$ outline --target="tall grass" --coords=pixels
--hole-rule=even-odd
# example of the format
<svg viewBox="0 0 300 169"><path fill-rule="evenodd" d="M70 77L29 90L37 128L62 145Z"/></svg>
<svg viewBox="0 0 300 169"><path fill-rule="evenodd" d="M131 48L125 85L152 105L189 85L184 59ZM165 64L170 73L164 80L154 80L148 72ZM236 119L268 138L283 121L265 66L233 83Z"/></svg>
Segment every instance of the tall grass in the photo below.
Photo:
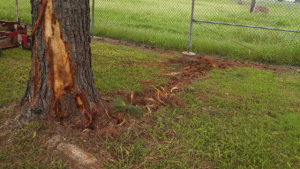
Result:
<svg viewBox="0 0 300 169"><path fill-rule="evenodd" d="M141 1L133 0L120 1L112 0L95 0L95 35L109 37L123 40L139 42L167 48L171 48L182 51L187 50L189 33L191 2L190 0L166 0L162 1L154 0L145 0ZM250 59L255 61L266 62L275 64L300 65L300 58L299 45L300 34L256 29L206 24L201 23L199 24L194 24L193 35L192 51L238 59ZM241 0L246 5L239 5L234 0L197 0L195 8L195 19L241 24L271 27L286 29L299 30L300 20L300 9L298 5L294 5L272 1L259 1L257 5L266 5L269 9L269 14L249 13L249 6L250 0ZM0 7L4 12L0 14L0 18L12 20L15 18L15 6L14 2L8 2ZM26 23L31 23L30 18L30 5L29 0L20 0L20 19Z"/></svg>

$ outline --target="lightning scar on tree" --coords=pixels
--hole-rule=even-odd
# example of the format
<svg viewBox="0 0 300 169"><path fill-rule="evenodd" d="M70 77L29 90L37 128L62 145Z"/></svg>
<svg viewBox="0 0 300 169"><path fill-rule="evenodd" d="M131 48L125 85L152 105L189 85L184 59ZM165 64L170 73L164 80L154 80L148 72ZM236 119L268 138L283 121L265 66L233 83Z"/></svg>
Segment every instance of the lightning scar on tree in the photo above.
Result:
<svg viewBox="0 0 300 169"><path fill-rule="evenodd" d="M77 126L81 126L86 127L91 126L94 118L98 113L102 113L106 110L107 106L106 102L102 99L95 85L91 65L91 48L90 25L90 11L89 0L31 0L32 12L32 20L34 27L32 34L33 43L32 52L32 68L29 74L29 79L25 93L21 101L21 110L23 119L32 119L36 117L46 117L53 116L59 121L68 121Z"/></svg>

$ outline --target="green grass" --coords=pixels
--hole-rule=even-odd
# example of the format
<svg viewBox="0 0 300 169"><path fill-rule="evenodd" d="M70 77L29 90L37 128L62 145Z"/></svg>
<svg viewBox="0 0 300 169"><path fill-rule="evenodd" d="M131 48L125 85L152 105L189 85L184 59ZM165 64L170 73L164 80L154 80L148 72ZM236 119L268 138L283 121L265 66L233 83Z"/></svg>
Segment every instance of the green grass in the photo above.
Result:
<svg viewBox="0 0 300 169"><path fill-rule="evenodd" d="M205 81L200 80L194 83L186 89L186 99L190 104L190 107L186 110L193 114L192 120L183 122L185 127L181 128L182 131L192 128L189 134L185 131L181 137L193 140L190 144L193 150L200 150L222 168L248 167L251 168L288 168L294 165L299 167L300 162L298 153L300 148L299 136L300 126L296 121L300 121L300 107L297 106L300 100L298 87L300 83L299 75L291 73L283 74L274 73L270 71L263 71L243 68L235 70L230 69L223 71L216 70L212 71L208 77L204 77Z"/></svg>
<svg viewBox="0 0 300 169"><path fill-rule="evenodd" d="M123 89L126 91L138 91L142 90L142 86L139 81L148 81L156 83L158 85L167 81L167 79L157 75L163 71L154 65L159 66L159 63L167 58L171 58L169 56L152 52L144 52L141 50L122 47L105 43L96 43L92 42L92 66L94 75L94 79L97 87L100 91L103 94L107 92L117 91L119 89ZM19 47L17 48L3 50L2 55L0 58L0 76L2 77L0 80L0 104L8 104L21 99L25 91L27 85L27 81L31 67L31 56L30 51L26 51Z"/></svg>
<svg viewBox="0 0 300 169"><path fill-rule="evenodd" d="M27 84L27 80L29 76L29 72L31 67L31 52L26 50L24 50L20 47L16 48L13 48L5 50L2 51L2 54L0 58L0 77L1 75L0 84L0 104L6 104L11 103L17 100L21 100L22 97L25 91Z"/></svg>
<svg viewBox="0 0 300 169"><path fill-rule="evenodd" d="M145 134L141 136L126 136L119 140L107 144L109 149L110 144L119 145L116 150L121 157L117 163L109 164L109 168L116 168L124 166L131 168L196 168L208 166L212 168L300 168L300 144L299 140L300 124L299 90L300 79L298 74L292 73L277 73L246 68L215 70L184 88L183 95L189 106L185 109L164 107L150 116L152 125L145 124L143 128ZM128 154L128 150L134 152Z"/></svg>
<svg viewBox="0 0 300 169"><path fill-rule="evenodd" d="M99 142L98 138L94 136L91 140L83 138L87 143L73 142L87 148L90 140L95 147L102 147L114 157L114 161L105 161L106 168L196 168L208 166L214 168L300 168L300 158L299 154L300 148L300 104L300 77L298 73L282 73L246 68L235 68L237 69L213 70L205 76L200 78L191 84L187 84L177 96L183 98L187 105L185 109L177 107L171 108L166 106L151 114L145 113L135 120L138 127L134 128L129 127L121 137L106 137L104 142ZM164 71L158 67L160 60L177 57L168 55L113 45L92 42L92 63L96 85L100 89L101 93L114 92L121 88L127 91L139 91L143 87L139 84L139 80L152 81L163 84L168 79L161 79L156 75ZM3 169L12 164L13 168L42 168L47 165L56 168L63 167L67 165L60 157L49 154L44 158L40 158L45 152L43 146L36 146L42 139L41 135L33 136L35 132L40 133L43 128L43 123L33 122L16 131L6 130L1 130L0 141L15 138L14 147L0 145L0 164ZM13 104L21 98L26 86L26 82L19 80L21 75L26 81L30 67L30 53L19 48L5 50L0 58L0 76L6 78L0 79L0 104L10 104L8 108L0 109L0 123L3 124L5 120L11 118ZM127 110L132 111L129 104L122 102L116 104ZM67 140L80 139L67 137ZM16 164L14 158L18 157ZM41 159L43 163L38 163Z"/></svg>
<svg viewBox="0 0 300 169"><path fill-rule="evenodd" d="M62 160L60 156L54 156L46 152L45 146L38 142L37 136L36 134L40 127L40 123L36 122L32 122L24 125L24 126L19 128L14 131L10 131L9 129L1 130L0 138L2 143L0 147L0 168L58 168L62 169L66 167L67 163ZM0 114L8 112L0 110ZM9 140L10 143L5 143L6 140Z"/></svg>
<svg viewBox="0 0 300 169"><path fill-rule="evenodd" d="M92 64L96 86L100 89L101 93L111 92L120 89L124 89L127 91L139 91L143 88L139 81L148 81L155 82L158 84L165 83L168 79L161 77L157 75L163 71L155 66L151 66L152 64L159 66L159 63L169 57L171 57L163 54L157 54L153 52L145 52L141 50L136 49L132 49L109 44L93 43L92 46L92 56L93 64Z"/></svg>
<svg viewBox="0 0 300 169"><path fill-rule="evenodd" d="M100 90L102 94L109 92L114 92L121 88L127 91L138 91L142 89L140 81L148 81L160 83L165 83L167 79L157 76L162 71L159 67L160 62L171 57L177 57L151 52L146 52L138 49L134 49L113 45L106 43L98 43L92 42L92 64L96 85ZM67 164L58 156L46 152L43 145L39 146L39 141L45 143L42 137L34 138L33 134L39 130L40 124L36 122L26 125L16 132L11 129L1 129L0 140L6 143L9 138L13 138L15 147L11 147L11 145L5 145L0 142L0 168L46 168L50 166L52 168L64 168ZM21 99L26 88L29 72L31 68L31 61L30 52L19 47L5 50L4 49L0 58L0 87L0 105L6 105L6 108L0 109L0 127L6 120L10 120L14 111L13 106ZM140 108L125 104L124 108L135 115L141 115Z"/></svg>
<svg viewBox="0 0 300 169"><path fill-rule="evenodd" d="M1 11L0 20L4 20L15 21L17 20L16 11L16 1L5 1L1 0L1 8L0 6ZM18 0L19 17L22 22L27 24L31 24L31 9L30 0Z"/></svg>
<svg viewBox="0 0 300 169"><path fill-rule="evenodd" d="M95 0L95 35L108 37L148 44L168 48L173 48L182 51L187 50L189 33L191 2L190 0L165 0L163 1L151 0L138 1L134 0L123 1L101 0ZM299 44L300 34L274 31L216 25L206 24L201 23L199 24L194 24L193 36L192 51L245 60L250 59L255 61L272 63L282 65L299 65L300 61ZM267 2L258 2L258 5L264 5L268 6L270 11L268 15L260 14L250 14L248 5L238 5L235 1L227 0L205 0L203 1L196 1L195 12L195 19L199 20L203 20L260 26L271 27L286 29L299 30L300 18L299 19L300 11L298 5L284 5L284 3L275 2L271 3ZM15 2L2 2L0 18L2 19L15 20ZM30 5L29 0L20 0L20 17L23 22L30 24ZM242 0L246 4L250 4L250 0ZM249 49L251 54L249 55Z"/></svg>

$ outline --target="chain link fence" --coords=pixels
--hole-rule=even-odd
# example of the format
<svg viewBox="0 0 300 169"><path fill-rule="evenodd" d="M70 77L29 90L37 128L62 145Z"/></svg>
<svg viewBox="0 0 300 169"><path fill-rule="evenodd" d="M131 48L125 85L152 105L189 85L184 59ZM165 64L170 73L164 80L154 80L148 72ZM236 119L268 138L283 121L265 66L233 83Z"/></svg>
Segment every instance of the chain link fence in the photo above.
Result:
<svg viewBox="0 0 300 169"><path fill-rule="evenodd" d="M194 21L201 21L194 24L191 51L198 53L203 52L207 54L221 56L229 58L242 59L278 64L295 65L300 65L300 32L300 11L300 0L212 0L195 0ZM91 30L96 36L100 36L141 43L184 51L188 49L190 29L192 0L124 0L120 1L114 0L90 0L91 6L91 21L94 13L94 25L91 24ZM1 20L16 20L16 2L13 0L0 0L1 4L0 8L1 12L0 17ZM30 4L30 0L18 0L19 14L21 21L27 24L31 24ZM251 27L259 27L262 29L255 29L247 27L243 27L240 25L247 25ZM290 30L293 32L279 31L274 31L275 29L280 30ZM263 28L272 28L273 30L265 29Z"/></svg>
<svg viewBox="0 0 300 169"><path fill-rule="evenodd" d="M205 39L209 39L214 36L214 40L206 41L212 48L217 46L217 49L213 51L213 53L224 56L234 56L234 58L248 59L256 61L279 64L295 65L299 65L300 51L299 52L300 47L299 42L300 38L300 22L299 18L300 10L300 2L292 1L264 0L217 0L208 2L208 1L195 0L195 8L193 21L199 23L200 27L194 26L194 31L196 35L193 39L201 37L205 36ZM209 35L205 33L201 35L196 33L203 31L203 29L207 31Z"/></svg>
<svg viewBox="0 0 300 169"><path fill-rule="evenodd" d="M297 18L300 11L300 1L296 0L291 0L287 1L281 0L226 0L224 1L220 0L216 3L212 3L208 4L204 7L200 5L202 1L196 1L196 3L199 2L196 8L198 16L197 16L200 20L205 21L219 22L235 24L242 25L252 25L252 27L271 27L278 30L282 27L287 27L295 30L290 31L299 32L299 20L292 20ZM250 15L251 12L254 15Z"/></svg>
<svg viewBox="0 0 300 169"><path fill-rule="evenodd" d="M31 9L30 0L0 0L0 12L1 10L0 16L0 20L15 21L17 21L17 17L19 17L23 23L30 24L31 24Z"/></svg>

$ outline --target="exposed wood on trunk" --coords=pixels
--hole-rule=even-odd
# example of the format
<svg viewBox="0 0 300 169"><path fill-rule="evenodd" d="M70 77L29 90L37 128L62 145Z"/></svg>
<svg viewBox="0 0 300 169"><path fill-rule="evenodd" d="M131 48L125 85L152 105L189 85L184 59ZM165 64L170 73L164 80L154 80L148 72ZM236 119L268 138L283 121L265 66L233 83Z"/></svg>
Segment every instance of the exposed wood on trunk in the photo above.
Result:
<svg viewBox="0 0 300 169"><path fill-rule="evenodd" d="M30 72L28 85L24 96L21 102L22 110L28 113L23 113L29 118L39 115L45 117L50 114L59 120L67 119L71 122L79 126L90 126L94 116L104 110L105 106L95 86L91 66L90 31L89 0L42 0L31 0L32 8L33 23L35 24L36 32L33 34L34 44L32 51L32 62L33 66Z"/></svg>

